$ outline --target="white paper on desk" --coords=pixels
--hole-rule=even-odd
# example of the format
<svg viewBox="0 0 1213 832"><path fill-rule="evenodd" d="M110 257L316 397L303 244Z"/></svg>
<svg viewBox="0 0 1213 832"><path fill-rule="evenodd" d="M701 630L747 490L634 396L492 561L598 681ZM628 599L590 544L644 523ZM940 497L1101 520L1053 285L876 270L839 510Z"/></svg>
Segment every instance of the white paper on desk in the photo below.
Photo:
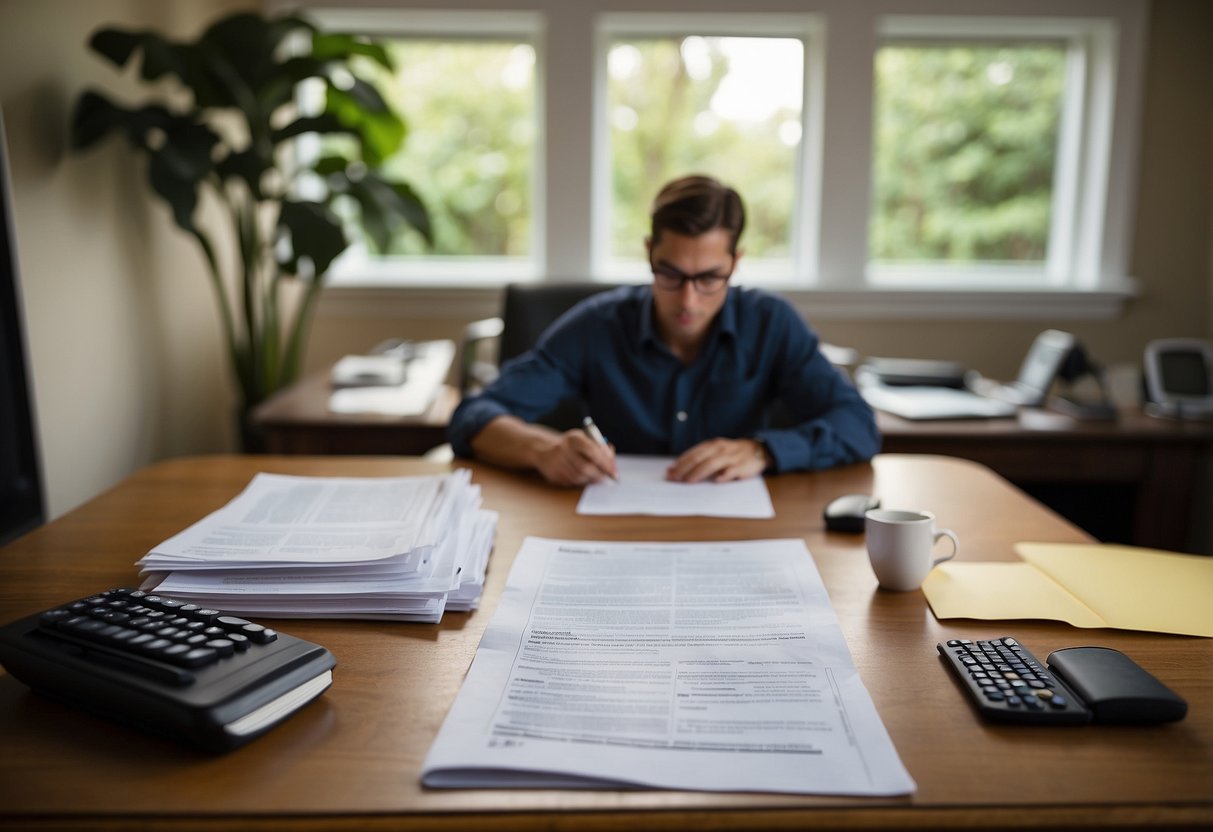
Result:
<svg viewBox="0 0 1213 832"><path fill-rule="evenodd" d="M406 379L401 385L349 387L336 390L329 396L328 409L335 413L372 413L393 416L420 416L429 410L441 390L449 372L456 351L455 342L448 340L424 342L416 345L417 353L406 365Z"/></svg>
<svg viewBox="0 0 1213 832"><path fill-rule="evenodd" d="M764 480L760 477L728 483L680 483L667 480L664 473L675 460L671 457L652 457L621 455L617 457L618 481L607 480L585 487L576 509L579 514L602 515L706 516L757 519L774 517L774 509Z"/></svg>
<svg viewBox="0 0 1213 832"><path fill-rule="evenodd" d="M186 568L191 564L241 563L264 566L282 563L332 564L398 558L401 569L417 569L430 552L453 508L452 498L470 478L457 471L445 476L382 478L318 478L259 473L240 495L218 510L155 547L139 562L145 571Z"/></svg>
<svg viewBox="0 0 1213 832"><path fill-rule="evenodd" d="M642 543L567 541L527 538L517 556L498 609L484 634L470 670L422 768L422 783L432 787L646 787L696 790L898 796L915 790L856 670L816 567L801 539L707 543Z"/></svg>

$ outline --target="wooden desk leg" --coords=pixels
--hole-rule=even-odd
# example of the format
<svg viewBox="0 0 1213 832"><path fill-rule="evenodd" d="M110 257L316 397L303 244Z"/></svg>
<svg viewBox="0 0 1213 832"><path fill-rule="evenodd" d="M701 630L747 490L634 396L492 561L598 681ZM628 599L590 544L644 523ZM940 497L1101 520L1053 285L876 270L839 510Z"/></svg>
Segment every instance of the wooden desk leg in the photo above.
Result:
<svg viewBox="0 0 1213 832"><path fill-rule="evenodd" d="M1186 551L1199 448L1194 445L1180 442L1172 444L1160 444L1153 450L1143 480L1139 486L1133 523L1133 536L1138 545L1154 547L1175 551Z"/></svg>

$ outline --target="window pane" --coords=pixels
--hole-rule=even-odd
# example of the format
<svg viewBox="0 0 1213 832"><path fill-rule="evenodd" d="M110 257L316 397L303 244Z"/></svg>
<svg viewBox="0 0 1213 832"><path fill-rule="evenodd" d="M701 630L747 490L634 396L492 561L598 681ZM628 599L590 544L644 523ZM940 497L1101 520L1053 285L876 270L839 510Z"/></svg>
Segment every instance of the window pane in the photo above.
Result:
<svg viewBox="0 0 1213 832"><path fill-rule="evenodd" d="M796 189L796 161L800 143L804 64L803 43L796 38L683 37L613 39L608 58L608 122L610 126L612 193L611 257L644 257L643 241L649 232L649 209L658 188L673 177L702 172L720 179L740 191L747 208L747 226L742 243L750 258L789 258Z"/></svg>
<svg viewBox="0 0 1213 832"><path fill-rule="evenodd" d="M1043 263L1047 254L1059 127L1065 79L1065 48L1057 44L996 46L885 46L878 51L876 62L874 193L870 230L870 259L878 262Z"/></svg>
<svg viewBox="0 0 1213 832"><path fill-rule="evenodd" d="M360 68L377 79L377 87L404 118L408 131L402 151L387 162L386 171L414 185L429 209L436 238L430 249L414 230L394 241L389 255L526 256L531 255L532 197L535 131L535 51L530 44L499 41L400 39L384 39L397 68L393 76L368 62Z"/></svg>

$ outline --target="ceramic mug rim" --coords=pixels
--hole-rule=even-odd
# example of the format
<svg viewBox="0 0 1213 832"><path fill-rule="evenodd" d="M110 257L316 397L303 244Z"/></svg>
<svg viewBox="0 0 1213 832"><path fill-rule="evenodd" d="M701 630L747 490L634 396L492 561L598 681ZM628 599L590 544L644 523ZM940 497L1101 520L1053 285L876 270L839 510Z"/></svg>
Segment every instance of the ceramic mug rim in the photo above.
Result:
<svg viewBox="0 0 1213 832"><path fill-rule="evenodd" d="M936 518L931 511L922 510L874 508L865 512L865 519L891 525L911 525L925 523L933 523Z"/></svg>

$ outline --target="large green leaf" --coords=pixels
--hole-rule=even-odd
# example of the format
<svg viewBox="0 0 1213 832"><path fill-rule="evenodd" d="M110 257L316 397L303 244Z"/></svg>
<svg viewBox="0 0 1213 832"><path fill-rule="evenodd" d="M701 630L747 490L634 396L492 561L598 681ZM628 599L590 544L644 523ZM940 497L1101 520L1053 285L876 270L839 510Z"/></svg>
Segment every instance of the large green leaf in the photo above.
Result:
<svg viewBox="0 0 1213 832"><path fill-rule="evenodd" d="M343 252L348 245L340 220L326 205L317 202L284 200L282 204L279 219L279 232L285 235L289 243L290 254L278 261L287 273L301 274L301 261L308 260L317 279L326 272L333 260Z"/></svg>
<svg viewBox="0 0 1213 832"><path fill-rule="evenodd" d="M72 115L70 144L73 149L85 149L103 138L121 122L121 116L117 108L102 94L90 90L83 93L77 101Z"/></svg>
<svg viewBox="0 0 1213 832"><path fill-rule="evenodd" d="M246 183L254 199L261 200L266 197L262 189L263 176L274 168L273 159L262 154L255 148L251 147L241 151L230 153L216 164L216 171L222 180L238 179Z"/></svg>
<svg viewBox="0 0 1213 832"><path fill-rule="evenodd" d="M357 83L347 91L330 86L326 93L326 112L357 133L361 139L363 159L372 166L379 166L402 146L406 131L403 120L384 105L382 109L372 109L368 107L365 92L369 85Z"/></svg>
<svg viewBox="0 0 1213 832"><path fill-rule="evenodd" d="M380 251L385 251L389 248L393 234L399 231L403 223L417 230L428 242L432 244L432 231L428 212L420 198L409 185L388 181L373 171L362 171L358 177L351 177L347 174L330 175L328 180L334 191L347 194L355 200L359 206L362 226Z"/></svg>
<svg viewBox="0 0 1213 832"><path fill-rule="evenodd" d="M275 144L305 133L319 133L323 134L340 133L357 134L356 130L342 123L333 114L322 114L318 116L300 117L280 129L273 131L272 139Z"/></svg>
<svg viewBox="0 0 1213 832"><path fill-rule="evenodd" d="M325 60L340 59L343 63L354 56L365 56L391 72L395 67L387 50L379 44L346 34L332 33L319 33L313 36L311 52L317 59Z"/></svg>

